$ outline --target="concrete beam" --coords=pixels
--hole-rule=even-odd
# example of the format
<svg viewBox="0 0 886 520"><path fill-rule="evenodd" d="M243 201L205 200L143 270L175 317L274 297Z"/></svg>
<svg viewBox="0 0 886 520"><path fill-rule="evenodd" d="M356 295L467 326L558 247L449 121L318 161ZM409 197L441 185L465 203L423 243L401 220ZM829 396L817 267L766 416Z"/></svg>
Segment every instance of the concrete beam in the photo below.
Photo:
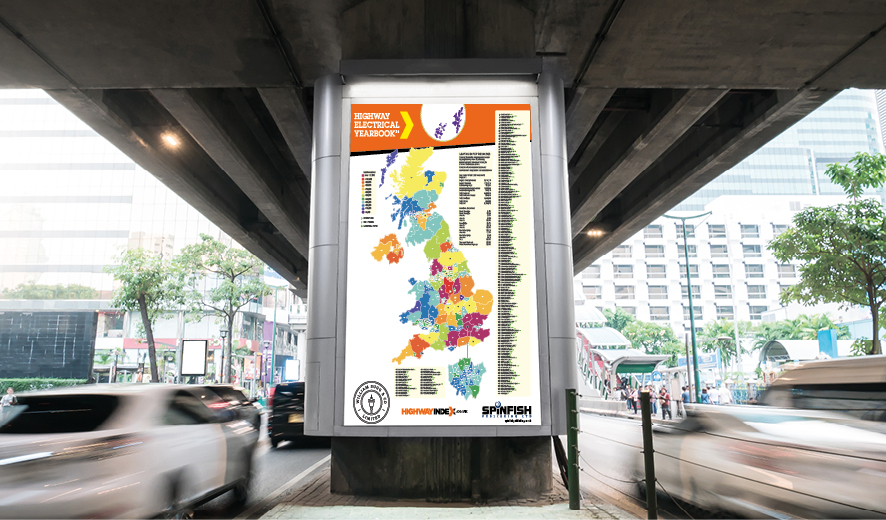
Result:
<svg viewBox="0 0 886 520"><path fill-rule="evenodd" d="M585 180L579 179L571 192L572 199L572 227L573 237L581 233L587 224L595 218L597 214L681 138L685 132L723 98L728 90L692 90L680 91L659 116L652 119L650 126L634 139L617 160L601 172L593 170L603 164L592 164L589 170L582 174Z"/></svg>
<svg viewBox="0 0 886 520"><path fill-rule="evenodd" d="M766 91L744 95L731 95L718 108L696 124L683 140L625 189L622 197L608 206L594 223L608 232L596 238L580 234L573 238L573 262L575 273L579 272L641 230L670 209L790 127L834 96L838 91L820 91L807 90L801 91Z"/></svg>
<svg viewBox="0 0 886 520"><path fill-rule="evenodd" d="M260 223L263 217L255 206L188 135L170 119L163 121L163 114L158 111L151 111L153 98L143 91L61 90L47 90L48 94L142 167L218 226L234 240L259 258L291 283L302 297L306 294L307 274L307 260L279 235L263 229ZM159 130L174 132L180 139L181 145L173 150L164 144Z"/></svg>
<svg viewBox="0 0 886 520"><path fill-rule="evenodd" d="M268 219L302 256L308 257L308 234L307 205L301 208L301 219L295 210L298 206L291 195L287 181L270 161L255 136L251 135L234 108L225 104L224 97L191 89L155 89L150 91L157 99Z"/></svg>
<svg viewBox="0 0 886 520"><path fill-rule="evenodd" d="M265 105L276 123L292 154L306 179L310 182L312 163L311 151L312 127L298 90L291 88L258 88L258 92Z"/></svg>
<svg viewBox="0 0 886 520"><path fill-rule="evenodd" d="M570 162L616 89L591 89L584 87L578 87L574 96L566 112L567 161Z"/></svg>

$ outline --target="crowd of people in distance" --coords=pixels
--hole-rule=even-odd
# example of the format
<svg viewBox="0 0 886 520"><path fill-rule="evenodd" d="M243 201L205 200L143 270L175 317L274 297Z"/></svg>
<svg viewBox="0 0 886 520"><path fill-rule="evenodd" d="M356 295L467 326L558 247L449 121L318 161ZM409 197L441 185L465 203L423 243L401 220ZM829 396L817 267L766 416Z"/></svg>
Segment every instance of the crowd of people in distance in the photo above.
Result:
<svg viewBox="0 0 886 520"><path fill-rule="evenodd" d="M672 408L675 404L677 417L682 417L685 411L684 404L692 402L688 386L683 386L680 398L672 398L665 384L658 389L651 385L632 387L625 377L616 391L617 398L626 402L628 410L635 414L640 413L640 392L644 390L649 392L650 396L651 415L658 415L660 408L662 420L673 419ZM699 404L720 405L732 404L731 391L725 387L721 389L716 386L707 385L702 389Z"/></svg>

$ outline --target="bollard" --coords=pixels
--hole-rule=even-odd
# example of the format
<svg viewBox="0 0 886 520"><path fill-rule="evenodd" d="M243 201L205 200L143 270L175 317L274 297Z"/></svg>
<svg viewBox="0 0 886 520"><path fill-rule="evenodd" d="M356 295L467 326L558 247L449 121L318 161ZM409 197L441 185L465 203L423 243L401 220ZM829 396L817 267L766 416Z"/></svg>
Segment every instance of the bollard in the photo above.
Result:
<svg viewBox="0 0 886 520"><path fill-rule="evenodd" d="M649 519L657 519L657 500L655 484L656 484L654 466L654 456L651 415L650 406L650 395L648 391L643 391L640 396L641 406L642 429L644 462L645 466L647 517Z"/></svg>
<svg viewBox="0 0 886 520"><path fill-rule="evenodd" d="M578 418L577 393L575 389L566 389L567 419L568 488L569 496L569 506L571 510L580 510L580 503L579 472L578 453Z"/></svg>

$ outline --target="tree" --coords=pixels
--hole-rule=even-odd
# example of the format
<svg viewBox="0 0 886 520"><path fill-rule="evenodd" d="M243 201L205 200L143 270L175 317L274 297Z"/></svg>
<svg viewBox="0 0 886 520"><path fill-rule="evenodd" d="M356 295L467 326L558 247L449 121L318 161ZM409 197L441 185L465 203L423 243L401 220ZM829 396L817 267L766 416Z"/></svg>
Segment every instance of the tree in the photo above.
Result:
<svg viewBox="0 0 886 520"><path fill-rule="evenodd" d="M769 248L780 262L801 261L799 283L783 290L779 298L783 304L794 301L805 304L838 303L868 307L872 317L872 354L881 354L879 331L880 310L886 298L886 214L880 201L861 198L864 189L882 187L886 179L886 155L859 153L847 165L831 164L824 173L836 184L841 186L849 197L849 202L828 207L810 207L796 214L793 219L793 226L770 242Z"/></svg>
<svg viewBox="0 0 886 520"><path fill-rule="evenodd" d="M721 354L724 365L728 366L731 365L733 359L737 358L739 352L743 355L750 352L744 345L736 345L735 336L735 322L731 320L719 320L721 321L710 322L705 326L699 335L699 346L703 352L714 352L720 349ZM740 321L738 325L739 341L743 336L747 336L753 329L751 323Z"/></svg>
<svg viewBox="0 0 886 520"><path fill-rule="evenodd" d="M128 312L139 312L147 341L152 382L159 382L156 352L152 328L156 320L167 315L167 310L183 303L181 287L177 282L178 278L170 261L142 248L124 250L115 260L117 265L106 266L105 271L112 275L120 285L115 291L112 306Z"/></svg>
<svg viewBox="0 0 886 520"><path fill-rule="evenodd" d="M44 285L28 282L20 284L14 289L4 289L1 296L5 299L23 299L40 300L63 299L93 299L98 297L98 291L94 288L77 284L66 284Z"/></svg>
<svg viewBox="0 0 886 520"><path fill-rule="evenodd" d="M761 348L768 342L774 340L816 340L818 332L822 330L837 329L837 339L851 339L848 327L835 324L828 314L817 314L815 315L801 315L792 320L784 320L760 323L753 331L754 337L754 350Z"/></svg>
<svg viewBox="0 0 886 520"><path fill-rule="evenodd" d="M209 310L223 320L229 332L224 346L226 362L223 371L223 381L228 384L231 379L231 360L233 336L233 322L238 312L251 301L271 293L270 287L261 281L264 265L257 257L242 249L230 247L206 234L200 234L201 242L185 247L176 259L191 310L201 314L205 310Z"/></svg>
<svg viewBox="0 0 886 520"><path fill-rule="evenodd" d="M630 314L618 307L613 310L611 309L603 309L602 312L607 320L605 325L621 332L623 332L626 326L631 323L636 322L636 318L631 314Z"/></svg>
<svg viewBox="0 0 886 520"><path fill-rule="evenodd" d="M670 356L666 364L671 367L676 365L676 357L682 352L683 346L673 331L669 326L633 320L625 326L622 332L627 339L631 341L632 346L640 348L647 354L662 354Z"/></svg>

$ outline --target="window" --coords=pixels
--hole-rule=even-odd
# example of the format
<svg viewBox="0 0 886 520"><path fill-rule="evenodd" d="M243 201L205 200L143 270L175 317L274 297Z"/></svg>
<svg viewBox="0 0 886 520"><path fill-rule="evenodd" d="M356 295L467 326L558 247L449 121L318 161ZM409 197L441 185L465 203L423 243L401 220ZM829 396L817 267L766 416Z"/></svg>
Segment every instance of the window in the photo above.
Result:
<svg viewBox="0 0 886 520"><path fill-rule="evenodd" d="M684 256L687 252L689 257L697 257L697 246L695 245L688 245L686 246L686 250L685 252L681 250L681 253L684 253Z"/></svg>
<svg viewBox="0 0 886 520"><path fill-rule="evenodd" d="M650 285L648 288L649 295L649 299L667 299L667 286L661 285L663 286L657 286Z"/></svg>
<svg viewBox="0 0 886 520"><path fill-rule="evenodd" d="M164 424L175 425L205 424L213 422L214 415L212 411L199 399L187 391L178 391L170 402L163 418Z"/></svg>
<svg viewBox="0 0 886 520"><path fill-rule="evenodd" d="M633 278L633 265L613 265L614 270L614 274L615 278Z"/></svg>
<svg viewBox="0 0 886 520"><path fill-rule="evenodd" d="M759 225L741 225L741 238L759 238Z"/></svg>
<svg viewBox="0 0 886 520"><path fill-rule="evenodd" d="M602 286L584 286L583 290L585 297L590 300L601 299L602 297Z"/></svg>
<svg viewBox="0 0 886 520"><path fill-rule="evenodd" d="M636 316L636 307L632 307L632 306L628 307L624 306L619 306L618 308L627 313L633 316Z"/></svg>
<svg viewBox="0 0 886 520"><path fill-rule="evenodd" d="M734 311L732 306L724 306L716 305L716 319L721 320L725 319L730 320L734 320Z"/></svg>
<svg viewBox="0 0 886 520"><path fill-rule="evenodd" d="M648 225L644 230L644 238L663 238L662 226L660 225Z"/></svg>
<svg viewBox="0 0 886 520"><path fill-rule="evenodd" d="M711 256L717 258L728 257L728 245L711 245Z"/></svg>
<svg viewBox="0 0 886 520"><path fill-rule="evenodd" d="M790 391L793 398L793 407L799 409L836 411L849 414L859 419L871 421L883 422L886 418L886 383L880 382L872 383L810 384L793 386Z"/></svg>
<svg viewBox="0 0 886 520"><path fill-rule="evenodd" d="M700 285L692 285L692 297L696 299L701 299ZM688 298L687 290L686 285L681 285L681 294L684 299Z"/></svg>
<svg viewBox="0 0 886 520"><path fill-rule="evenodd" d="M779 278L791 278L796 277L795 266L791 264L778 264L778 274Z"/></svg>
<svg viewBox="0 0 886 520"><path fill-rule="evenodd" d="M714 287L715 299L732 299L732 293L731 286L727 285L715 285Z"/></svg>
<svg viewBox="0 0 886 520"><path fill-rule="evenodd" d="M698 265L694 264L690 264L689 267L690 275L694 278L698 277ZM686 264L681 264L679 268L680 270L680 278L686 278Z"/></svg>
<svg viewBox="0 0 886 520"><path fill-rule="evenodd" d="M750 306L750 320L762 320L762 314L768 310L768 306Z"/></svg>
<svg viewBox="0 0 886 520"><path fill-rule="evenodd" d="M699 306L692 306L693 314L693 318L696 320L703 320L703 307ZM689 321L690 319L689 306L684 305L684 320Z"/></svg>
<svg viewBox="0 0 886 520"><path fill-rule="evenodd" d="M582 273L582 278L595 279L599 279L601 273L600 266L596 265L591 265L585 269Z"/></svg>
<svg viewBox="0 0 886 520"><path fill-rule="evenodd" d="M709 238L726 238L726 229L725 225L719 224L721 225L708 224L709 232Z"/></svg>
<svg viewBox="0 0 886 520"><path fill-rule="evenodd" d="M715 278L729 278L730 274L730 268L728 264L712 264L713 276Z"/></svg>
<svg viewBox="0 0 886 520"><path fill-rule="evenodd" d="M772 225L773 229L773 235L776 237L786 231L788 227L788 225L780 224L774 224Z"/></svg>
<svg viewBox="0 0 886 520"><path fill-rule="evenodd" d="M667 321L670 319L669 314L669 307L665 306L650 306L650 319L654 321Z"/></svg>
<svg viewBox="0 0 886 520"><path fill-rule="evenodd" d="M747 245L743 244L742 247L744 257L761 257L761 245Z"/></svg>
<svg viewBox="0 0 886 520"><path fill-rule="evenodd" d="M763 278L764 275L763 270L763 265L755 264L745 264L746 278Z"/></svg>
<svg viewBox="0 0 886 520"><path fill-rule="evenodd" d="M634 299L634 286L615 286L615 299Z"/></svg>
<svg viewBox="0 0 886 520"><path fill-rule="evenodd" d="M110 395L88 395L70 394L72 395L18 396L18 406L7 408L0 426L0 434L60 434L86 432L96 430L111 416L118 406L118 397Z"/></svg>
<svg viewBox="0 0 886 520"><path fill-rule="evenodd" d="M666 265L647 265L647 274L648 278L666 278Z"/></svg>
<svg viewBox="0 0 886 520"><path fill-rule="evenodd" d="M665 255L664 245L645 245L645 254L647 258L663 258Z"/></svg>
<svg viewBox="0 0 886 520"><path fill-rule="evenodd" d="M766 299L766 285L747 285L748 293L748 299Z"/></svg>
<svg viewBox="0 0 886 520"><path fill-rule="evenodd" d="M685 224L686 236L688 238L695 238L695 226L690 224ZM677 234L677 238L683 239L683 224L676 224Z"/></svg>
<svg viewBox="0 0 886 520"><path fill-rule="evenodd" d="M620 245L614 249L612 254L613 258L631 258L632 254L632 247L628 245Z"/></svg>

